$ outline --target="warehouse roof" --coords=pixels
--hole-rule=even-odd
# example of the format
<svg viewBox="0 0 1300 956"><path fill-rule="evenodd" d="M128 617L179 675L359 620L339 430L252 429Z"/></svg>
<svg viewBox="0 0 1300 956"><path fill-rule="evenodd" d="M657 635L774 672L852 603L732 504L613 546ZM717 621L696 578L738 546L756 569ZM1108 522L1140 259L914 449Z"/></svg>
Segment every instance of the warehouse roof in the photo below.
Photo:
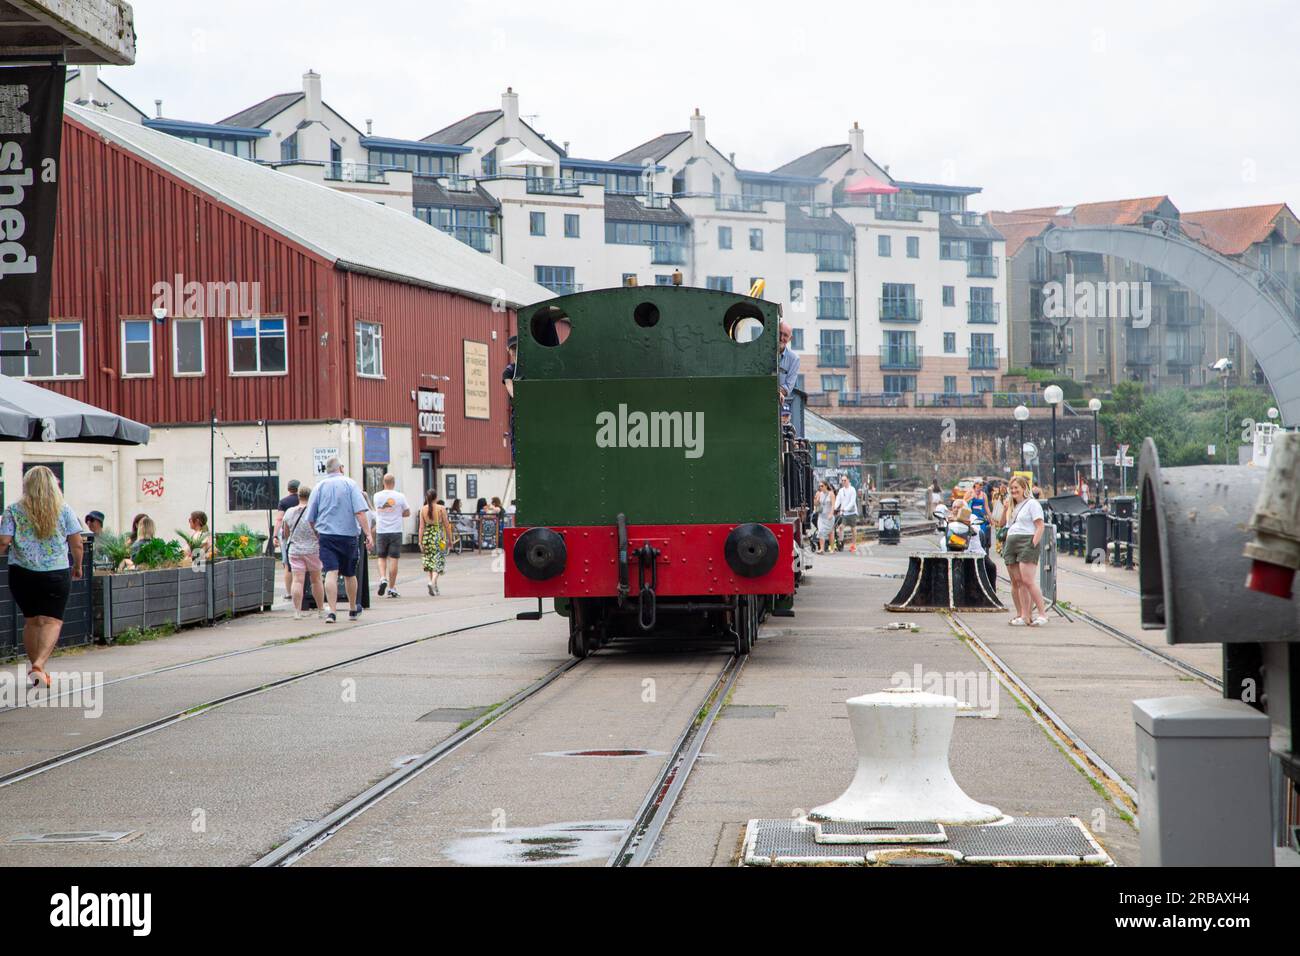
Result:
<svg viewBox="0 0 1300 956"><path fill-rule="evenodd" d="M65 114L72 120L223 203L333 262L340 269L365 272L489 301L503 301L515 307L553 297L551 292L491 258L407 213L162 133L68 104Z"/></svg>
<svg viewBox="0 0 1300 956"><path fill-rule="evenodd" d="M810 442L856 444L861 446L863 439L841 428L809 409L804 410L804 424L805 438Z"/></svg>

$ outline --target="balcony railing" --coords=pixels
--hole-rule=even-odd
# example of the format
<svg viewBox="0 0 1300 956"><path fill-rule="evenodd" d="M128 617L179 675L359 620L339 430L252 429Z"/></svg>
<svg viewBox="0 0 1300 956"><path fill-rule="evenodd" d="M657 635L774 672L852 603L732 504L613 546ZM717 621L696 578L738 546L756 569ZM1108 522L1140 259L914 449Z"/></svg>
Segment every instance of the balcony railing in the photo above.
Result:
<svg viewBox="0 0 1300 956"><path fill-rule="evenodd" d="M1166 364L1172 366L1193 366L1201 364L1204 354L1204 347L1201 343L1179 342L1166 342L1165 357Z"/></svg>
<svg viewBox="0 0 1300 956"><path fill-rule="evenodd" d="M972 324L997 324L1000 317L1000 303L992 302L983 302L969 301L968 306L968 322Z"/></svg>
<svg viewBox="0 0 1300 956"><path fill-rule="evenodd" d="M583 291L583 285L579 283L553 283L542 282L538 283L558 295L566 295Z"/></svg>
<svg viewBox="0 0 1300 956"><path fill-rule="evenodd" d="M1062 365L1065 359L1065 353L1059 350L1053 344L1035 342L1031 342L1031 365L1037 367L1056 367Z"/></svg>
<svg viewBox="0 0 1300 956"><path fill-rule="evenodd" d="M494 232L490 228L465 226L445 227L439 226L438 228L462 242L481 252L488 253L492 252L492 247Z"/></svg>
<svg viewBox="0 0 1300 956"><path fill-rule="evenodd" d="M947 213L949 219L955 224L963 226L974 227L982 226L986 224L986 216L982 213L970 211L959 211Z"/></svg>
<svg viewBox="0 0 1300 956"><path fill-rule="evenodd" d="M1137 345L1129 344L1126 349L1126 365L1141 366L1154 364L1156 360L1156 351L1154 347L1149 345Z"/></svg>
<svg viewBox="0 0 1300 956"><path fill-rule="evenodd" d="M838 405L846 407L897 408L907 407L907 393L892 392L874 393L867 393L854 392L850 393L841 393Z"/></svg>
<svg viewBox="0 0 1300 956"><path fill-rule="evenodd" d="M816 252L816 272L847 272L849 267L849 257L847 252Z"/></svg>
<svg viewBox="0 0 1300 956"><path fill-rule="evenodd" d="M1203 306L1188 306L1176 309L1172 308L1167 309L1165 315L1165 321L1168 326L1183 327L1201 324L1204 319L1205 310Z"/></svg>
<svg viewBox="0 0 1300 956"><path fill-rule="evenodd" d="M923 350L921 346L898 346L882 345L879 360L880 368L888 370L900 369L905 370L914 370L922 368Z"/></svg>
<svg viewBox="0 0 1300 956"><path fill-rule="evenodd" d="M759 197L731 194L716 194L715 199L715 211L746 212L760 213L764 212L764 199Z"/></svg>
<svg viewBox="0 0 1300 956"><path fill-rule="evenodd" d="M527 177L526 184L526 192L533 194L579 196L581 192L581 183L577 180L569 178L539 177Z"/></svg>
<svg viewBox="0 0 1300 956"><path fill-rule="evenodd" d="M818 345L818 367L848 367L850 353L845 345Z"/></svg>
<svg viewBox="0 0 1300 956"><path fill-rule="evenodd" d="M453 192L474 192L477 180L472 176L455 174L447 175L447 190Z"/></svg>
<svg viewBox="0 0 1300 956"><path fill-rule="evenodd" d="M1046 407L1047 403L1040 392L992 392L992 405L996 408L1013 408L1022 404L1028 407Z"/></svg>
<svg viewBox="0 0 1300 956"><path fill-rule="evenodd" d="M957 393L918 393L916 400L917 407L943 407L952 408L987 407L985 396L991 393L980 392L967 394Z"/></svg>
<svg viewBox="0 0 1300 956"><path fill-rule="evenodd" d="M817 318L822 319L847 319L851 317L851 297L817 296Z"/></svg>
<svg viewBox="0 0 1300 956"><path fill-rule="evenodd" d="M346 162L328 162L325 167L325 179L329 181L373 183L383 184L387 182L385 173L391 171L399 171L395 167Z"/></svg>
<svg viewBox="0 0 1300 956"><path fill-rule="evenodd" d="M992 256L967 256L968 277L987 278L996 278L998 273L997 264L997 258Z"/></svg>
<svg viewBox="0 0 1300 956"><path fill-rule="evenodd" d="M659 241L650 242L652 251L651 264L681 265L686 263L686 244L681 242Z"/></svg>
<svg viewBox="0 0 1300 956"><path fill-rule="evenodd" d="M876 207L875 214L876 219L881 220L908 221L920 221L920 211L917 207L905 206L882 205Z"/></svg>
<svg viewBox="0 0 1300 956"><path fill-rule="evenodd" d="M982 348L972 347L967 349L968 353L968 369L993 370L999 368L1000 348Z"/></svg>
<svg viewBox="0 0 1300 956"><path fill-rule="evenodd" d="M879 316L881 321L910 322L920 322L922 317L922 300L907 298L887 298L881 297L879 301Z"/></svg>

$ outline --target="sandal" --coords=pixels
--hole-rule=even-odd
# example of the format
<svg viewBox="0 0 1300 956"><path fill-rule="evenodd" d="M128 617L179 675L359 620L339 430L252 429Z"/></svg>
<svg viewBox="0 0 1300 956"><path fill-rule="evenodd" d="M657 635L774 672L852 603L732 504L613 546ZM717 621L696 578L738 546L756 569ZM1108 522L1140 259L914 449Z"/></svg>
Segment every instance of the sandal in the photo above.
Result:
<svg viewBox="0 0 1300 956"><path fill-rule="evenodd" d="M29 673L33 686L39 686L43 684L47 689L51 686L51 680L49 675L40 667L33 666Z"/></svg>
<svg viewBox="0 0 1300 956"><path fill-rule="evenodd" d="M1010 626L1026 626L1026 623L1023 617L1016 617L1009 622Z"/></svg>

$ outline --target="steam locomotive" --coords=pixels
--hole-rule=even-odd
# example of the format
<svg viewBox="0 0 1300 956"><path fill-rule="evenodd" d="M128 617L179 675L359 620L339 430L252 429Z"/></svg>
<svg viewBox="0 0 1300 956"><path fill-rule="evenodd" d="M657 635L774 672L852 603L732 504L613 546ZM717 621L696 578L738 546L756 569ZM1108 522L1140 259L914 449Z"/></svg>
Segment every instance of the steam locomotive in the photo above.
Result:
<svg viewBox="0 0 1300 956"><path fill-rule="evenodd" d="M791 614L796 585L807 560L801 541L812 493L812 459L807 442L781 420L777 378L780 307L757 298L707 289L659 286L601 290L564 296L519 311L514 424L518 515L504 537L506 598L553 598L557 612L569 619L569 653L580 659L617 637L685 636L726 640L739 655L750 652L766 614Z"/></svg>

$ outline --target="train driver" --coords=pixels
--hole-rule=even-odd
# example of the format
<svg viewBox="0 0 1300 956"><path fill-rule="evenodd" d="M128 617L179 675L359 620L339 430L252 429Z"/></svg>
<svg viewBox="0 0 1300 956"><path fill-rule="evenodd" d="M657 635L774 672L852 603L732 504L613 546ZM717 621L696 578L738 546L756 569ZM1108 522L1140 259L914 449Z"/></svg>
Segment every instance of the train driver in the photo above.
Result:
<svg viewBox="0 0 1300 956"><path fill-rule="evenodd" d="M778 366L778 377L782 424L788 424L791 416L790 397L796 385L799 368L799 356L789 347L792 336L792 328L788 322L781 321L779 325L779 340L780 350Z"/></svg>

